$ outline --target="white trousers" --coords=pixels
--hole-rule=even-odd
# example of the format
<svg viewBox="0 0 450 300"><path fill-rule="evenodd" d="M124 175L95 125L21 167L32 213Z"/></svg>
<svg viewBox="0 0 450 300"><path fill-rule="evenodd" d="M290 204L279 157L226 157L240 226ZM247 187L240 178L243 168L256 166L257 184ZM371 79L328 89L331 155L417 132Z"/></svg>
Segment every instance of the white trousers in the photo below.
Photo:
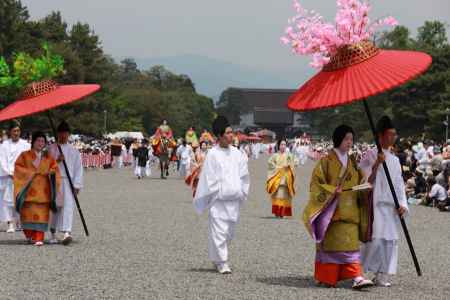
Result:
<svg viewBox="0 0 450 300"><path fill-rule="evenodd" d="M62 232L72 232L73 218L75 203L68 179L66 178L62 178L61 191L63 199L63 207L58 208L58 211L52 215L51 221L50 228Z"/></svg>
<svg viewBox="0 0 450 300"><path fill-rule="evenodd" d="M188 171L190 168L190 163L181 163L180 166L179 173L180 177L185 178L187 176L188 172Z"/></svg>
<svg viewBox="0 0 450 300"><path fill-rule="evenodd" d="M0 189L0 222L12 222L18 219L18 215L15 211L14 206L14 186L12 178L2 178L2 189Z"/></svg>
<svg viewBox="0 0 450 300"><path fill-rule="evenodd" d="M217 264L224 263L228 261L228 248L229 244L233 238L235 230L236 222L230 221L225 220L209 216L208 233L208 249L209 259L213 262Z"/></svg>
<svg viewBox="0 0 450 300"><path fill-rule="evenodd" d="M361 260L364 268L364 272L382 273L389 274L396 274L397 270L398 260L398 241L396 240L374 239L374 241L363 244L361 248Z"/></svg>

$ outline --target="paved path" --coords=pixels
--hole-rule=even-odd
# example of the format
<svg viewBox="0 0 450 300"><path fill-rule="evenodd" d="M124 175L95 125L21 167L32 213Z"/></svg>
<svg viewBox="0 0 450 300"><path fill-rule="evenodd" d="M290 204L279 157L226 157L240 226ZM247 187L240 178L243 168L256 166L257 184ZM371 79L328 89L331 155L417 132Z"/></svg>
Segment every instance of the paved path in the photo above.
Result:
<svg viewBox="0 0 450 300"><path fill-rule="evenodd" d="M349 283L344 283L336 289L316 288L312 278L314 254L314 246L300 221L300 214L305 202L312 163L300 168L298 174L298 193L294 203L294 218L281 220L272 218L270 203L264 189L266 170L265 158L249 163L252 177L251 196L242 211L241 221L237 229L237 236L231 248L231 264L235 273L228 276L221 276L214 272L211 264L207 259L207 216L196 216L192 206L191 192L182 181L173 176L165 181L153 178L138 181L133 177L130 169L118 170L91 171L86 174L86 187L80 196L91 233L89 238L84 237L78 218L74 235L75 241L71 246L49 245L39 248L24 244L21 233L9 234L0 231L0 299L14 298L21 299L112 299L319 299L335 297L341 299L450 299L450 214L440 213L433 209L415 206L411 208L411 216L408 222L424 274L422 278L417 278L405 241L401 240L400 251L399 274L393 281L394 286L389 289L378 288L363 292L355 292L349 289Z"/></svg>

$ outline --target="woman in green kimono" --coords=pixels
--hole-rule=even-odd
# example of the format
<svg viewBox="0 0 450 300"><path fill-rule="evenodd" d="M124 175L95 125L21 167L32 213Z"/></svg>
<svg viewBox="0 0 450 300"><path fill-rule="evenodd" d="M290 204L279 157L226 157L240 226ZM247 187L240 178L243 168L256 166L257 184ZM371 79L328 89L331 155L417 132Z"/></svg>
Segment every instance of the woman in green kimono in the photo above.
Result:
<svg viewBox="0 0 450 300"><path fill-rule="evenodd" d="M353 145L354 132L352 128L342 124L334 130L333 137L334 148L330 151L328 155L320 160L313 171L310 186L310 199L304 211L303 220L305 225L316 244L315 278L318 283L333 287L341 280L353 279L353 289L359 289L373 285L372 281L364 279L362 275L360 260L360 242L367 240L370 235L371 216L368 197L366 192L356 191L352 189L363 182L364 177L354 158L347 154Z"/></svg>

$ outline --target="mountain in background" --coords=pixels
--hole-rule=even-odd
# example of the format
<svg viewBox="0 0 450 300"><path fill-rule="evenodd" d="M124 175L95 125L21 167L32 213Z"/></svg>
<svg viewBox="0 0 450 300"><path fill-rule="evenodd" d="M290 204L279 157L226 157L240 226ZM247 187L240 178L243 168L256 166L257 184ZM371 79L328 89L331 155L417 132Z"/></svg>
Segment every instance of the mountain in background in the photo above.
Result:
<svg viewBox="0 0 450 300"><path fill-rule="evenodd" d="M186 74L191 78L195 85L197 92L210 97L217 101L224 90L229 87L256 88L297 88L310 74L308 66L303 66L303 70L277 71L272 71L250 67L197 55L180 55L180 56L149 58L134 58L140 70L146 70L155 65L162 65L171 71L180 74Z"/></svg>

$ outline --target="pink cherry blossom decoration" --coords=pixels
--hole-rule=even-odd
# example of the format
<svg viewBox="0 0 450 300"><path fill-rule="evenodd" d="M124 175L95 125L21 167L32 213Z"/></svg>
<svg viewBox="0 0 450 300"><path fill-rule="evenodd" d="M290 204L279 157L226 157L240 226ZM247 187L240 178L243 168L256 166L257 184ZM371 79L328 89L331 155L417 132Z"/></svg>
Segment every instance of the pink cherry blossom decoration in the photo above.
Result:
<svg viewBox="0 0 450 300"><path fill-rule="evenodd" d="M337 11L335 19L335 25L325 22L322 16L314 11L308 11L303 8L297 0L294 0L294 8L296 15L288 20L288 25L285 30L285 34L280 39L283 44L290 46L293 53L299 55L305 55L312 56L312 61L309 65L319 69L329 62L330 58L336 53L337 49L345 45L357 43L361 41L370 39L376 30L383 26L395 26L399 23L391 16L383 18L371 23L368 16L371 7L367 2L356 0L337 0Z"/></svg>

